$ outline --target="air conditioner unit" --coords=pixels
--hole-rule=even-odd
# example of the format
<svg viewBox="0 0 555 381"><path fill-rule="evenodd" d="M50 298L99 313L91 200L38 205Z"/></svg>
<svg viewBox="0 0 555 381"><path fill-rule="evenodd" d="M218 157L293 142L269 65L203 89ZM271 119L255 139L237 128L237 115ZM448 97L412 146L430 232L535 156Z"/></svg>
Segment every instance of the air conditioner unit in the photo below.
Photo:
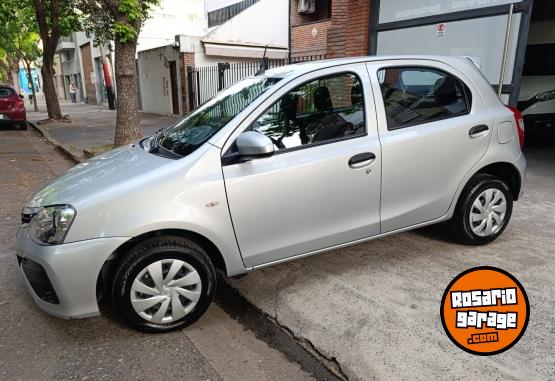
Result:
<svg viewBox="0 0 555 381"><path fill-rule="evenodd" d="M315 0L299 0L298 9L298 13L314 13L315 11Z"/></svg>

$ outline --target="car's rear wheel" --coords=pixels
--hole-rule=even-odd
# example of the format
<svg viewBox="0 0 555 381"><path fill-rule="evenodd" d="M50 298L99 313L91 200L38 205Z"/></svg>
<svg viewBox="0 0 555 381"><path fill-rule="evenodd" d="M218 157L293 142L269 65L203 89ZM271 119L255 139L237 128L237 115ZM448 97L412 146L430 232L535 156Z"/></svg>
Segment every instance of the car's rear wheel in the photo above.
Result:
<svg viewBox="0 0 555 381"><path fill-rule="evenodd" d="M491 242L501 235L509 222L512 212L513 201L512 194L506 182L499 178L488 174L478 174L471 179L463 191L459 199L455 213L450 223L452 232L455 238L461 242L470 245L482 245Z"/></svg>
<svg viewBox="0 0 555 381"><path fill-rule="evenodd" d="M115 309L128 324L134 328L145 332L160 333L184 328L199 319L207 309L212 301L216 286L216 275L212 263L202 248L188 239L174 236L163 236L149 239L132 248L117 269L112 288L112 298Z"/></svg>

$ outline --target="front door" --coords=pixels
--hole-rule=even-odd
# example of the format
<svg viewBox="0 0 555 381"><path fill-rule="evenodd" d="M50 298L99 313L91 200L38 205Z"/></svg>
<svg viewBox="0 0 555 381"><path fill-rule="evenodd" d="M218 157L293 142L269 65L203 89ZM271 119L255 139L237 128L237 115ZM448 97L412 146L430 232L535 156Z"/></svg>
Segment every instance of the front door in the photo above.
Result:
<svg viewBox="0 0 555 381"><path fill-rule="evenodd" d="M379 233L379 216L381 161L380 145L377 134L374 104L367 72L364 65L348 65L339 73L337 68L328 69L299 78L261 106L265 111L261 114L255 115L240 128L260 132L274 141L276 153L271 157L223 167L229 206L236 235L245 265L251 267L365 238Z"/></svg>
<svg viewBox="0 0 555 381"><path fill-rule="evenodd" d="M382 145L382 192L381 207L382 233L388 232L439 219L446 214L464 177L486 152L490 140L493 121L478 92L464 74L445 64L420 60L398 61L369 63L368 67L376 99L380 138Z"/></svg>

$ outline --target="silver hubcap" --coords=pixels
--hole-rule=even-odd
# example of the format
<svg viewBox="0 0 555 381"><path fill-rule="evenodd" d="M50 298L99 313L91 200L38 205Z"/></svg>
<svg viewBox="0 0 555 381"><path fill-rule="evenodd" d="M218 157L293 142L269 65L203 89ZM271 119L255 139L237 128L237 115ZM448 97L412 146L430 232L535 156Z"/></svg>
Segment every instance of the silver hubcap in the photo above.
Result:
<svg viewBox="0 0 555 381"><path fill-rule="evenodd" d="M483 191L475 200L472 205L469 218L470 220L470 226L474 234L481 237L486 237L497 233L503 225L503 222L505 218L507 205L505 196L499 189L491 188Z"/></svg>
<svg viewBox="0 0 555 381"><path fill-rule="evenodd" d="M156 323L168 323L176 321L182 318L192 311L200 298L202 287L200 276L196 270L188 263L177 259L165 259L154 262L142 270L137 276L132 284L130 297L133 308L145 320Z"/></svg>

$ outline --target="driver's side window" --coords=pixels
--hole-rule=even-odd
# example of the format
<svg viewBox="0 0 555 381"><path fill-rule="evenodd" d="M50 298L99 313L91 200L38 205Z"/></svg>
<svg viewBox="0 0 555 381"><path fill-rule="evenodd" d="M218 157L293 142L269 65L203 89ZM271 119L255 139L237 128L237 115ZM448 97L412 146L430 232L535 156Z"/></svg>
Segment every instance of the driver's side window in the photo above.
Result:
<svg viewBox="0 0 555 381"><path fill-rule="evenodd" d="M316 79L299 86L286 94L277 102L267 110L251 125L251 129L267 136L272 140L277 150L291 149L306 145L323 143L335 140L365 135L364 107L363 90L360 81L356 75L349 73L342 73Z"/></svg>

